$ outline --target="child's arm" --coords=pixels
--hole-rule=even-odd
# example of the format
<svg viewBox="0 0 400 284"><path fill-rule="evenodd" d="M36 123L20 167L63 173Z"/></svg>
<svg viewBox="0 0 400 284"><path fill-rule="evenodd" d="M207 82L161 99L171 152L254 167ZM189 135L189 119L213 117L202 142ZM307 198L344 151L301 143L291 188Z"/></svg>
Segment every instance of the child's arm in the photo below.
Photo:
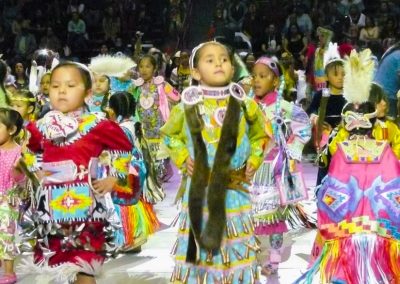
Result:
<svg viewBox="0 0 400 284"><path fill-rule="evenodd" d="M135 198L136 194L134 186L134 181L129 178L129 167L132 156L132 145L123 131L117 124L108 120L102 120L97 126L96 136L99 143L102 143L103 149L109 153L109 177L99 180L93 182L94 189L97 193L104 194L108 192L112 192L113 201L117 204L130 205Z"/></svg>
<svg viewBox="0 0 400 284"><path fill-rule="evenodd" d="M179 102L180 100L180 95L178 91L167 82L165 82L164 85L164 91L167 97L169 102L173 104L175 104Z"/></svg>
<svg viewBox="0 0 400 284"><path fill-rule="evenodd" d="M178 168L182 168L186 160L189 156L189 151L186 146L187 144L186 137L184 134L184 113L183 106L184 105L180 104L172 108L169 118L161 129L161 134L163 138L163 141L167 148L171 158Z"/></svg>
<svg viewBox="0 0 400 284"><path fill-rule="evenodd" d="M246 110L248 118L248 123L249 127L248 134L250 142L251 150L250 155L247 162L247 169L246 174L248 177L256 171L261 164L264 158L264 154L272 133L270 123L266 119L261 110L255 101L251 99L247 99L245 105L246 103Z"/></svg>

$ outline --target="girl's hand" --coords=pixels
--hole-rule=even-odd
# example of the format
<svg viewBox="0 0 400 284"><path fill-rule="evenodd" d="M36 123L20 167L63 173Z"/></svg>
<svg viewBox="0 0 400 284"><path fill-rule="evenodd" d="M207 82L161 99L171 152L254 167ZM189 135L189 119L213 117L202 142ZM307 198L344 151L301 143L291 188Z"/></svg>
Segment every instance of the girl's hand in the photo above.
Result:
<svg viewBox="0 0 400 284"><path fill-rule="evenodd" d="M103 179L92 181L93 189L96 193L100 195L104 195L107 193L112 191L114 186L117 182L117 178L115 177L110 176Z"/></svg>
<svg viewBox="0 0 400 284"><path fill-rule="evenodd" d="M186 166L187 174L191 177L193 174L194 166L194 162L191 158L190 155L186 160Z"/></svg>
<svg viewBox="0 0 400 284"><path fill-rule="evenodd" d="M248 182L251 182L256 172L256 169L250 164L252 163L247 163L246 168L246 170L245 175Z"/></svg>

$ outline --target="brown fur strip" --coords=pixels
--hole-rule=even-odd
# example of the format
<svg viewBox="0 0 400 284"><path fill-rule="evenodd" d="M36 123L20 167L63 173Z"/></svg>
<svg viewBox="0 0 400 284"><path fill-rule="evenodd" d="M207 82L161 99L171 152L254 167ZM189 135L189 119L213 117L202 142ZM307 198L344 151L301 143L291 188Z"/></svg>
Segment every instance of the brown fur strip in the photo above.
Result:
<svg viewBox="0 0 400 284"><path fill-rule="evenodd" d="M186 121L189 127L194 148L194 169L189 190L188 203L190 221L191 225L189 233L189 243L186 257L186 261L194 263L196 260L196 255L197 249L195 241L200 239L201 230L202 226L203 206L206 188L208 184L209 175L208 156L205 144L203 140L201 132L203 127L203 123L199 113L197 105L193 106L185 105L185 113Z"/></svg>
<svg viewBox="0 0 400 284"><path fill-rule="evenodd" d="M200 243L203 248L211 250L215 249L219 249L221 244L223 235L226 227L226 213L225 202L228 186L231 180L230 179L231 170L230 166L231 158L234 154L236 150L241 108L239 101L231 96L228 105L221 131L221 136L218 145L210 178L210 182L208 187L207 202L209 214L209 217L205 227L201 235Z"/></svg>

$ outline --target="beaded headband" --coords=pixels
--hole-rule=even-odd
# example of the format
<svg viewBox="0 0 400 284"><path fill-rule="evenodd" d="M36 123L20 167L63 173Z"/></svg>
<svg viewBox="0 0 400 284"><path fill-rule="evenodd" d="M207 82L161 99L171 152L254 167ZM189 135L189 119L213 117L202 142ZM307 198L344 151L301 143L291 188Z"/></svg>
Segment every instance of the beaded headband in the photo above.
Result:
<svg viewBox="0 0 400 284"><path fill-rule="evenodd" d="M260 63L265 65L279 78L281 74L280 73L279 69L278 64L274 59L267 57L263 56L259 58L255 63L256 64Z"/></svg>

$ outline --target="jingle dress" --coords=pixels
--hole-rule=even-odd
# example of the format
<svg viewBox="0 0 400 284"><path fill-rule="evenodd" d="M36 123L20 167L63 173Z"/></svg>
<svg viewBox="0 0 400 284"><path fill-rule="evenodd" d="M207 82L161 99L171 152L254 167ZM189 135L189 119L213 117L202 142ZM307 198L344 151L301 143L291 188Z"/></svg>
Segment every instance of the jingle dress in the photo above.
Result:
<svg viewBox="0 0 400 284"><path fill-rule="evenodd" d="M190 245L190 232L194 222L191 218L189 211L191 207L190 198L192 188L190 186L196 174L202 175L203 173L195 171L193 177L188 179L186 190L182 199L182 207L179 216L178 238L173 247L172 252L175 256L175 266L170 282L179 283L256 283L258 277L257 270L256 252L259 248L259 244L254 235L254 229L251 214L251 204L247 186L240 177L235 190L230 184L226 188L213 188L218 195L218 190L226 191L225 203L216 205L226 212L226 221L220 225L224 228L221 248L210 251L200 246L196 261L189 261L187 255ZM195 146L191 137L191 133L185 113L186 106L196 104L195 98L203 97L203 102L199 107L205 110L202 116L204 127L200 134L206 148L205 159L211 169L216 162L217 148L221 146L221 134L222 126L226 123L230 126L224 119L228 103L235 97L240 97L242 108L238 114L239 120L238 128L237 145L233 156L229 156L230 161L222 171L230 170L232 180L235 174L239 176L243 173L246 163L250 163L254 168L258 168L261 162L268 138L262 113L254 101L246 97L242 88L236 84L232 84L226 87L206 89L205 87L190 87L182 93L182 103L173 108L169 119L161 130L171 158L179 168L183 168L185 160L190 156L194 160L194 151ZM205 198L200 206L202 228L209 219L210 208ZM211 186L206 186L208 192ZM242 109L246 109L245 115Z"/></svg>
<svg viewBox="0 0 400 284"><path fill-rule="evenodd" d="M165 161L163 161L169 157L165 147L162 146L160 129L168 119L170 114L170 104L177 103L180 98L178 93L171 85L164 81L163 77L159 76L154 78L149 82L144 82L143 78L135 81L134 98L137 103L136 106L137 118L141 124L143 133L143 137L148 148L151 160L147 163L155 168L155 172L159 180L165 173ZM164 197L164 193L159 194L160 197L152 196L154 197L148 196L146 188L144 188L146 200L153 203L159 201ZM149 169L149 175L153 172Z"/></svg>
<svg viewBox="0 0 400 284"><path fill-rule="evenodd" d="M134 179L128 177L128 171L131 158L132 145L117 124L95 114L85 114L78 112L65 115L57 111L51 111L42 119L28 124L27 128L30 136L24 158L30 172L42 171L44 175L41 186L37 189L31 216L27 216L24 221L23 232L25 237L36 236L37 242L35 249L34 260L36 266L30 267L40 273L45 273L60 281L72 281L80 271L94 276L106 258L107 249L113 249L113 236L115 228L119 228L119 224L114 218L112 203L123 204L130 204L134 196L133 187ZM111 195L100 196L94 193L89 183L91 179L91 171L90 164L97 158L107 153L107 174L118 178Z"/></svg>

